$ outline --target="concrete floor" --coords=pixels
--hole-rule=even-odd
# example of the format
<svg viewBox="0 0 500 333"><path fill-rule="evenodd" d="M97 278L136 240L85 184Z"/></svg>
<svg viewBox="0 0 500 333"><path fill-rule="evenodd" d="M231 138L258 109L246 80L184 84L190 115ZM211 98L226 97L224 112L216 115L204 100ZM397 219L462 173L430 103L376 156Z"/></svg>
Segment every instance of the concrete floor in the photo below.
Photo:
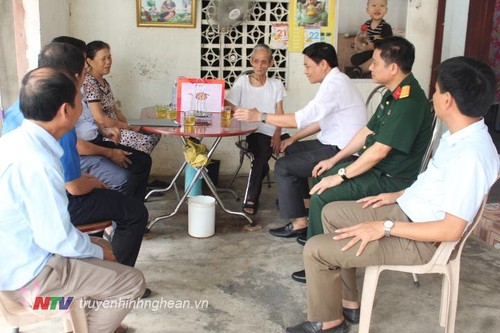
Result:
<svg viewBox="0 0 500 333"><path fill-rule="evenodd" d="M261 207L256 219L262 230L250 232L244 230L245 219L228 215L217 207L216 214L216 233L212 238L196 239L187 234L187 205L173 218L159 222L152 230L156 237L145 240L136 266L144 272L148 285L153 291L150 301L190 301L189 308L134 309L125 320L130 332L186 333L201 332L225 333L284 332L284 327L296 325L306 319L306 286L290 279L292 272L303 268L301 254L303 249L292 239L282 239L271 236L268 232L268 228L282 226L285 222L279 220L275 203L276 184L269 189L264 185L261 201ZM410 274L384 272L379 282L370 332L422 332L431 333L444 331L438 323L441 282L439 275L420 275L421 288L414 288ZM466 332L495 333L500 331L500 252L486 245L481 241L471 237L463 252L460 290L456 326L456 332ZM175 195L170 193L163 197L154 198L147 204L152 218L174 208ZM62 325L58 319L22 328L22 332L62 332ZM231 209L239 209L241 203L236 201L228 194L220 195ZM10 332L5 322L0 316L0 332ZM245 179L239 177L233 187L243 188ZM362 284L363 270L358 271L358 281ZM353 326L351 332L357 332L357 326Z"/></svg>

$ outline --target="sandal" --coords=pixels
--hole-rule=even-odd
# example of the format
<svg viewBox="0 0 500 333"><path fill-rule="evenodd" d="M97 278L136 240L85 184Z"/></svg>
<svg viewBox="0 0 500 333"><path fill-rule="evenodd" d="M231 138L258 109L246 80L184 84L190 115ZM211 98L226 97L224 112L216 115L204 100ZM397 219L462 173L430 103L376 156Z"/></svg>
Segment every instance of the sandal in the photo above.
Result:
<svg viewBox="0 0 500 333"><path fill-rule="evenodd" d="M258 210L258 204L257 202L247 201L247 202L243 204L242 210L245 214L252 215L252 216L256 214Z"/></svg>

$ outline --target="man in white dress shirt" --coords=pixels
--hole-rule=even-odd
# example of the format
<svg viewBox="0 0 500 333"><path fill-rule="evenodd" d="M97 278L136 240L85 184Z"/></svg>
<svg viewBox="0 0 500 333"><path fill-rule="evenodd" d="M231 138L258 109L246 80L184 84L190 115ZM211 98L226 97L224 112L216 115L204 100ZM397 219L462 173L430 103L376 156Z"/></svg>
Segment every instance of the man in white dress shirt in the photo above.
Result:
<svg viewBox="0 0 500 333"><path fill-rule="evenodd" d="M235 113L235 119L249 121L259 121L284 128L299 128L300 130L290 138L283 141L281 149L286 154L276 162L275 172L278 188L280 218L294 220L283 227L269 230L272 235L282 237L292 237L304 234L307 230L307 218L308 214L306 204L310 198L308 180L311 176L313 168L321 161L333 156L347 145L353 136L366 125L367 119L365 104L359 92L348 77L338 69L338 61L335 49L332 45L322 42L318 42L308 46L303 50L304 60L304 72L310 83L320 83L319 89L313 99L307 103L304 107L292 114L269 114L257 109L239 108ZM314 134L318 134L316 139L298 141Z"/></svg>
<svg viewBox="0 0 500 333"><path fill-rule="evenodd" d="M445 122L449 130L443 135L437 150L428 167L409 188L393 193L386 193L353 201L338 201L327 204L322 211L322 221L326 234L314 236L307 242L303 253L307 277L308 321L286 329L286 333L345 333L349 331L350 315L359 310L359 298L356 280L356 268L377 265L419 265L427 263L433 256L438 242L453 242L459 240L467 227L473 220L486 194L497 178L499 170L499 161L496 149L489 134L483 118L494 101L496 81L493 70L479 60L465 57L456 57L444 61L440 66L433 99L436 115Z"/></svg>

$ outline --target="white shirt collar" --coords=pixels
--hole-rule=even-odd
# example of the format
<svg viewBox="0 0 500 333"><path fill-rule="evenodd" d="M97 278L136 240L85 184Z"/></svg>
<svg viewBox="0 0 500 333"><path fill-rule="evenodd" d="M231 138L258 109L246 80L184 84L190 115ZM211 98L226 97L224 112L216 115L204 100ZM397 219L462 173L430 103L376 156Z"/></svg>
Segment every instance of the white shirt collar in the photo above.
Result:
<svg viewBox="0 0 500 333"><path fill-rule="evenodd" d="M482 118L482 119L456 132L452 134L451 134L449 130L445 133L443 135L443 141L449 145L450 146L451 146L459 142L464 138L471 136L473 133L484 130L486 126L484 122L484 118Z"/></svg>
<svg viewBox="0 0 500 333"><path fill-rule="evenodd" d="M30 135L37 137L40 141L42 145L46 147L53 155L59 159L62 157L64 151L56 139L48 132L40 126L33 122L27 119L24 119L21 126L22 130L23 130Z"/></svg>

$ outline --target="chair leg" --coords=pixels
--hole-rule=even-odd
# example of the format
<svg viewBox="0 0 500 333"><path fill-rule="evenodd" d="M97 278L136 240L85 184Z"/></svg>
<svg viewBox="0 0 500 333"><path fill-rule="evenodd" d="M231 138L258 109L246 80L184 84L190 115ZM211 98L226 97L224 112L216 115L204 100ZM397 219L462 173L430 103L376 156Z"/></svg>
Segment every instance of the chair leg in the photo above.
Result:
<svg viewBox="0 0 500 333"><path fill-rule="evenodd" d="M415 286L415 287L419 288L420 286L420 282L419 282L417 274L413 273L412 274L413 282Z"/></svg>
<svg viewBox="0 0 500 333"><path fill-rule="evenodd" d="M451 287L449 279L450 277L447 273L443 273L442 279L441 300L440 304L439 323L441 327L445 327L446 329L447 324L449 307L450 295L450 287Z"/></svg>
<svg viewBox="0 0 500 333"><path fill-rule="evenodd" d="M366 268L365 273L362 292L360 320L358 333L368 333L370 325L373 306L379 275L381 271L379 266L370 266Z"/></svg>
<svg viewBox="0 0 500 333"><path fill-rule="evenodd" d="M243 159L241 157L240 159L240 163L237 169L233 175L227 187L228 188L230 188L232 185L241 168L243 163Z"/></svg>
<svg viewBox="0 0 500 333"><path fill-rule="evenodd" d="M269 170L266 176L267 178L267 184L268 188L271 188L270 172L270 171Z"/></svg>
<svg viewBox="0 0 500 333"><path fill-rule="evenodd" d="M250 166L251 166L249 171L246 188L243 202L244 204L246 203L248 198L248 194L250 182L251 177L252 173L254 159L253 155L249 155L250 162Z"/></svg>
<svg viewBox="0 0 500 333"><path fill-rule="evenodd" d="M445 333L454 333L455 324L458 298L459 286L460 264L460 258L451 261L448 265L449 271L449 300L447 310L447 316L446 320Z"/></svg>

